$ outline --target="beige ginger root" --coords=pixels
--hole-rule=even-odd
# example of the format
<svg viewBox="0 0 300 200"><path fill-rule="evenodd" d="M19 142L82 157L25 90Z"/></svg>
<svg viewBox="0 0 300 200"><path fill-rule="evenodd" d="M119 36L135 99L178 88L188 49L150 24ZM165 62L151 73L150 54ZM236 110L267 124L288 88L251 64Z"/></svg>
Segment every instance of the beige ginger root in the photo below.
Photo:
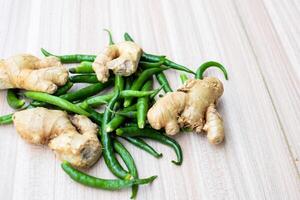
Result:
<svg viewBox="0 0 300 200"><path fill-rule="evenodd" d="M16 88L49 93L54 93L58 86L62 86L67 82L68 76L68 72L66 68L62 66L58 58L51 56L41 59L29 54L20 54L9 58L4 60L0 60L0 89Z"/></svg>
<svg viewBox="0 0 300 200"><path fill-rule="evenodd" d="M191 128L197 132L206 131L209 142L216 144L222 142L224 138L223 124L222 119L215 109L215 105L217 101L223 93L223 84L216 78L208 77L201 80L197 80L191 79L186 82L185 85L176 92L168 93L163 97L159 99L147 113L147 117L150 124L154 129L158 129L165 128L167 134L172 135L178 133L181 127L186 127Z"/></svg>
<svg viewBox="0 0 300 200"><path fill-rule="evenodd" d="M139 60L142 54L142 50L136 43L127 41L105 47L104 51L97 56L92 66L96 74L99 81L104 83L108 80L109 74L109 69L113 71L115 75L129 76L133 74L137 69Z"/></svg>
<svg viewBox="0 0 300 200"><path fill-rule="evenodd" d="M13 121L17 131L24 140L33 144L40 144L44 145L47 144L61 160L65 160L71 163L74 167L83 168L87 168L93 165L99 158L102 152L101 145L97 137L97 126L85 116L80 115L76 115L72 117L69 117L66 112L58 110L51 110L41 107L16 112L13 116Z"/></svg>

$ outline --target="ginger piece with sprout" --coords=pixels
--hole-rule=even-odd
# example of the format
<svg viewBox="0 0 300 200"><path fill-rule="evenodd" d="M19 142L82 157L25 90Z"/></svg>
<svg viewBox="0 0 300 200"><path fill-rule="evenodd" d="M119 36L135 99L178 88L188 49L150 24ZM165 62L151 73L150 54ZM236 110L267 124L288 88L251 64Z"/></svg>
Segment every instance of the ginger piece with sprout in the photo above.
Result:
<svg viewBox="0 0 300 200"><path fill-rule="evenodd" d="M26 141L33 144L48 145L61 160L65 160L72 164L72 166L79 168L87 168L92 166L100 157L102 152L101 145L97 137L97 126L85 116L79 115L69 116L66 112L58 110L51 110L40 107L30 109L17 112L13 115L13 121L17 131L22 138Z"/></svg>
<svg viewBox="0 0 300 200"><path fill-rule="evenodd" d="M51 56L41 59L29 54L20 54L9 58L0 60L0 89L18 88L21 89L44 92L52 94L57 90L58 86L62 86L67 82L68 76L68 72L66 68L62 66L58 58Z"/></svg>
<svg viewBox="0 0 300 200"><path fill-rule="evenodd" d="M168 93L163 97L159 99L147 113L147 117L150 124L154 129L158 129L165 128L167 135L174 135L180 131L178 127L184 127L193 129L195 132L199 133L203 131L207 132L207 136L210 143L217 144L223 141L224 137L224 131L222 118L217 112L215 108L217 101L223 93L223 84L217 78L211 77L207 77L201 80L190 79L180 88L175 92Z"/></svg>
<svg viewBox="0 0 300 200"><path fill-rule="evenodd" d="M92 66L97 75L97 79L102 83L107 82L109 75L109 70L112 70L114 74L124 76L129 76L133 74L137 69L140 58L142 54L142 50L136 43L127 41L105 47L104 51L97 56Z"/></svg>

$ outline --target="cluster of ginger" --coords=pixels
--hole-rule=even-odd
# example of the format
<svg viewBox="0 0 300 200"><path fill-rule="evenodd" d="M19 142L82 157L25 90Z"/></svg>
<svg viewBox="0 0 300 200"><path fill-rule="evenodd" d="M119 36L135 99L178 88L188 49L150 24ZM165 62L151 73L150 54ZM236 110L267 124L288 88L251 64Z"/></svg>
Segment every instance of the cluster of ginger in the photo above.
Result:
<svg viewBox="0 0 300 200"><path fill-rule="evenodd" d="M58 110L52 110L39 107L16 112L13 116L13 121L17 131L23 139L32 144L47 145L52 149L61 160L66 160L74 166L80 168L87 168L91 166L98 160L101 155L101 145L97 137L98 128L96 124L86 117L81 115L69 116L66 112ZM224 132L222 119L216 110L216 104L223 92L223 85L217 78L205 78L201 80L190 79L177 91L168 93L157 101L148 112L147 118L151 126L155 129L165 128L167 134L173 135L179 132L182 127L192 128L196 132L200 132L205 131L210 142L216 145L224 140ZM4 60L0 60L0 89L16 88L43 92L52 94L56 91L58 87L64 85L68 79L68 72L57 57L51 56L41 59L28 54L21 54ZM117 44L108 46L104 51L97 56L92 66L100 82L107 82L109 75L109 70L112 70L114 74L124 76L130 76L137 70L139 61L142 54L142 50L136 43L127 41Z"/></svg>

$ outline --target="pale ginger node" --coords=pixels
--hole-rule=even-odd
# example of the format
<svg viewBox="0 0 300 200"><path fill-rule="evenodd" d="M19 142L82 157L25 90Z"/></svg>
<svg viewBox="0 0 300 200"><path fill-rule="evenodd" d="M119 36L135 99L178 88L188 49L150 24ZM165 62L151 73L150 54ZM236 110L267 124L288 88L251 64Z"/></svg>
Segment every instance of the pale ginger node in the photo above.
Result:
<svg viewBox="0 0 300 200"><path fill-rule="evenodd" d="M29 54L20 54L9 58L0 60L0 89L16 88L49 93L51 94L55 92L58 86L62 86L67 82L68 76L68 72L66 68L62 66L62 65L58 58L51 56L41 59Z"/></svg>
<svg viewBox="0 0 300 200"><path fill-rule="evenodd" d="M80 115L76 115L72 117L69 117L66 112L58 110L51 110L41 107L16 112L13 116L13 121L17 131L22 138L28 142L34 144L47 144L61 160L65 160L72 164L74 167L83 168L87 168L93 165L100 157L102 152L101 145L97 137L97 126L85 116Z"/></svg>
<svg viewBox="0 0 300 200"><path fill-rule="evenodd" d="M104 51L99 54L96 58L92 66L96 74L99 81L104 83L108 80L109 74L109 70L111 70L117 75L125 76L129 76L133 74L137 69L140 58L142 54L142 49L135 43L130 41L127 41L112 45L105 48Z"/></svg>
<svg viewBox="0 0 300 200"><path fill-rule="evenodd" d="M224 139L220 136L221 139L211 139L219 135L214 130L221 131L220 135L224 134L222 119L213 115L217 112L212 109L215 109L215 104L223 93L223 84L216 78L208 77L201 80L197 80L191 79L186 82L185 85L176 92L168 93L156 102L148 112L147 117L150 124L154 129L158 129L165 128L167 134L173 135L179 132L179 127L184 127L191 128L197 132L201 132L202 130L209 132L208 137L210 142L217 143ZM205 130L203 128L206 121L210 121L206 125ZM210 128L210 126L214 126L219 128ZM213 105L210 109L210 105Z"/></svg>
<svg viewBox="0 0 300 200"><path fill-rule="evenodd" d="M216 107L215 104L210 104L210 105L207 110L206 115L206 122L203 128L203 130L207 133L207 137L210 143L214 144L218 144L222 142L224 139L224 130L222 117L220 115L217 111L215 107Z"/></svg>

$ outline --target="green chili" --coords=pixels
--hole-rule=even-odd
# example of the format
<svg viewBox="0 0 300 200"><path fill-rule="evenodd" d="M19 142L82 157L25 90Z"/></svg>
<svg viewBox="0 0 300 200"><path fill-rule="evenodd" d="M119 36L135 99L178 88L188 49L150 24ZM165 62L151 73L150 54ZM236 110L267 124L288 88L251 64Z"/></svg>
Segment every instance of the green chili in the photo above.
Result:
<svg viewBox="0 0 300 200"><path fill-rule="evenodd" d="M83 75L78 75L72 76L70 77L70 81L72 81L74 83L99 83L99 82L96 75L92 74L85 74Z"/></svg>
<svg viewBox="0 0 300 200"><path fill-rule="evenodd" d="M138 98L137 103L137 123L139 128L143 129L146 123L147 114L149 107L149 97L140 97L142 98ZM141 90L143 91L147 91L152 89L153 80L148 80L144 85Z"/></svg>
<svg viewBox="0 0 300 200"><path fill-rule="evenodd" d="M122 167L114 155L111 137L106 130L107 128L107 123L108 123L110 119L112 114L111 111L113 109L114 105L117 101L120 93L119 90L116 90L114 95L107 106L104 113L101 126L101 142L103 146L103 156L106 164L112 173L118 177L122 179L126 179L128 180L132 178L132 175L123 169Z"/></svg>
<svg viewBox="0 0 300 200"><path fill-rule="evenodd" d="M13 114L10 114L6 115L0 116L0 125L9 124L11 124L13 122L12 118Z"/></svg>
<svg viewBox="0 0 300 200"><path fill-rule="evenodd" d="M88 61L84 61L82 62L76 67L70 68L69 71L71 73L94 73L94 71L92 67L92 65L93 63Z"/></svg>
<svg viewBox="0 0 300 200"><path fill-rule="evenodd" d="M136 90L136 91L140 90L144 83L153 75L157 73L159 73L166 69L163 68L151 68L142 72L138 78L134 81L131 87L131 90ZM124 107L127 107L131 105L133 100L133 97L127 97L129 98L125 98L124 103Z"/></svg>
<svg viewBox="0 0 300 200"><path fill-rule="evenodd" d="M100 113L91 108L90 107L85 101L79 104L79 106L85 110L89 113L90 113L90 117L92 120L93 121L99 125L101 126L103 115L103 113Z"/></svg>
<svg viewBox="0 0 300 200"><path fill-rule="evenodd" d="M81 54L65 55L55 55L49 52L42 48L41 47L41 51L46 57L49 56L54 56L58 58L59 58L62 63L79 63L83 61L88 61L93 62L95 60L96 56L97 55L85 55Z"/></svg>
<svg viewBox="0 0 300 200"><path fill-rule="evenodd" d="M7 92L7 102L11 108L18 109L22 108L24 106L25 102L25 100L21 99L18 98L17 94L17 90L15 89L8 89Z"/></svg>
<svg viewBox="0 0 300 200"><path fill-rule="evenodd" d="M143 140L141 138L135 137L122 137L130 143L139 148L147 152L157 158L158 158L162 157L162 153L159 153Z"/></svg>
<svg viewBox="0 0 300 200"><path fill-rule="evenodd" d="M155 75L157 80L161 86L162 86L164 91L165 91L165 93L169 92L173 92L172 88L171 88L167 79L164 73L162 72L160 73L159 73Z"/></svg>
<svg viewBox="0 0 300 200"><path fill-rule="evenodd" d="M123 145L123 144L118 141L119 140L114 139L113 144L115 150L120 156L124 162L127 167L127 168L134 179L138 179L138 173L137 168L135 164L134 160L130 153ZM133 185L132 188L132 192L131 199L135 199L136 196L138 191L138 185Z"/></svg>
<svg viewBox="0 0 300 200"><path fill-rule="evenodd" d="M180 74L181 83L184 84L185 84L185 83L188 79L187 75L185 74Z"/></svg>
<svg viewBox="0 0 300 200"><path fill-rule="evenodd" d="M24 93L25 96L34 100L40 101L43 102L57 106L63 109L64 110L70 111L78 114L88 116L89 118L90 114L89 113L78 106L62 98L58 97L46 93L38 92L28 91Z"/></svg>
<svg viewBox="0 0 300 200"><path fill-rule="evenodd" d="M114 179L116 180L108 179L102 179L91 176L74 168L67 162L63 162L61 165L62 169L75 181L81 184L91 187L107 190L117 190L130 187L134 185L147 184L153 182L153 180L158 176L154 176L144 179L138 179L126 180Z"/></svg>
<svg viewBox="0 0 300 200"><path fill-rule="evenodd" d="M136 126L131 126L129 127L119 128L116 130L116 134L123 137L129 136L130 137L143 137L147 138L152 139L159 142L169 146L173 148L177 156L177 161L175 161L173 160L172 162L177 165L181 165L183 159L182 152L180 145L173 139L153 129L149 128L140 129Z"/></svg>
<svg viewBox="0 0 300 200"><path fill-rule="evenodd" d="M139 66L143 68L144 69L154 68L158 68L162 65L163 65L165 59L162 59L162 60L158 62L153 62L155 63L151 62L141 61L139 62Z"/></svg>
<svg viewBox="0 0 300 200"><path fill-rule="evenodd" d="M107 132L111 132L118 128L125 120L127 118L124 116L120 115L116 114L118 115L115 115L113 119L107 124L106 129ZM128 112L135 111L136 109L136 105L134 105L123 109L122 112Z"/></svg>
<svg viewBox="0 0 300 200"><path fill-rule="evenodd" d="M226 70L224 66L221 64L217 62L213 61L209 61L204 63L197 69L195 77L197 79L203 79L203 74L207 68L208 69L210 67L216 67L220 69L223 73L225 77L226 80L228 80L228 75Z"/></svg>
<svg viewBox="0 0 300 200"><path fill-rule="evenodd" d="M110 80L105 83L101 83L99 82L88 86L73 92L67 93L63 95L60 96L60 97L69 101L74 101L78 100L85 99L88 97L92 96L98 93L109 86L112 82L112 80Z"/></svg>
<svg viewBox="0 0 300 200"><path fill-rule="evenodd" d="M109 45L113 45L114 43L112 35L110 31L110 30L107 29L103 29L104 31L108 33L109 39Z"/></svg>

